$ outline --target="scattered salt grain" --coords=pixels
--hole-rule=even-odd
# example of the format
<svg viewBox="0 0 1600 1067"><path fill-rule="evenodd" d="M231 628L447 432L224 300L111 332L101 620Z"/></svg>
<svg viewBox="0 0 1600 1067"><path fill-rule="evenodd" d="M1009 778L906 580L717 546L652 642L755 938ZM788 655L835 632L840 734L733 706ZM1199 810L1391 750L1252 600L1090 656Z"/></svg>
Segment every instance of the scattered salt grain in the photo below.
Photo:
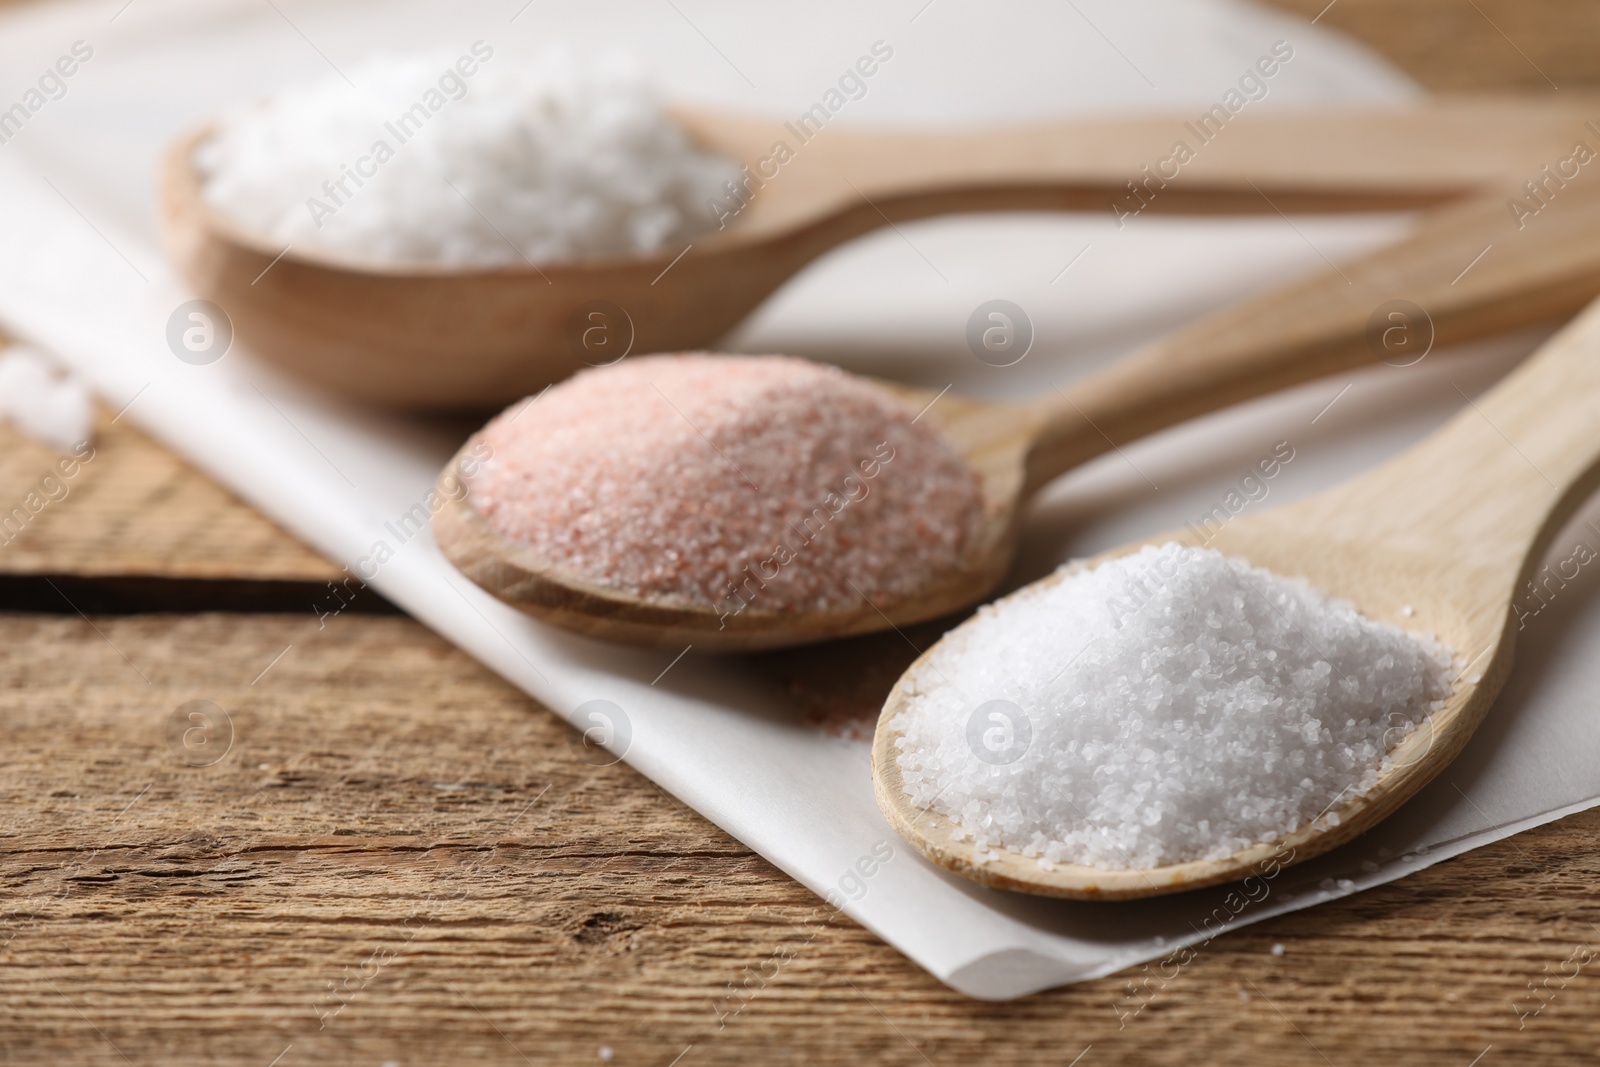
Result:
<svg viewBox="0 0 1600 1067"><path fill-rule="evenodd" d="M1003 848L1053 863L1066 862L1113 869L1144 868L1223 857L1305 827L1342 798L1368 790L1389 765L1386 753L1447 696L1450 652L1432 640L1374 620L1306 585L1206 550L1168 543L1089 568L1070 569L986 608L943 640L903 683L911 687L896 758L911 803L945 814L981 852Z"/></svg>
<svg viewBox="0 0 1600 1067"><path fill-rule="evenodd" d="M781 356L744 357L689 354L640 358L583 373L552 388L534 403L517 403L479 432L493 454L469 479L472 503L495 530L530 547L538 558L578 579L671 604L723 612L830 610L862 607L864 596L881 609L964 563L985 511L980 487L970 467L939 434L889 392L830 367Z"/></svg>
<svg viewBox="0 0 1600 1067"><path fill-rule="evenodd" d="M554 49L531 62L501 56L481 40L460 54L374 58L319 81L293 87L226 117L193 156L210 205L274 241L384 260L465 265L562 262L583 258L645 254L685 241L717 222L706 200L726 197L725 183L740 176L736 163L702 152L665 113L644 81L617 57L580 58Z"/></svg>
<svg viewBox="0 0 1600 1067"><path fill-rule="evenodd" d="M91 438L93 417L92 398L87 387L73 376L59 374L50 360L39 352L25 346L14 345L0 353L0 417L14 424L18 429L44 444L65 451Z"/></svg>
<svg viewBox="0 0 1600 1067"><path fill-rule="evenodd" d="M1270 950L1272 955L1280 957L1284 955L1286 950L1284 945L1280 943L1276 943L1272 945Z"/></svg>

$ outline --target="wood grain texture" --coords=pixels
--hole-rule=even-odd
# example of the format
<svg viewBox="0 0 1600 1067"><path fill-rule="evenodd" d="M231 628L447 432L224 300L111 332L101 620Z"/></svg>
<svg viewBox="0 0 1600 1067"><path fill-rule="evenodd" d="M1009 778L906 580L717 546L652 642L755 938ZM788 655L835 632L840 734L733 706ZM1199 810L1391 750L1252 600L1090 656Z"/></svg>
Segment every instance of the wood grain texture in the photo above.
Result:
<svg viewBox="0 0 1600 1067"><path fill-rule="evenodd" d="M149 686L81 619L0 618L0 834L0 1056L5 1062L270 1064L351 1063L598 1063L602 1044L626 1064L698 1063L1067 1063L1094 1064L1417 1064L1478 1065L1593 1063L1600 987L1593 968L1563 962L1597 946L1600 812L1574 816L1369 892L1219 937L1173 979L1142 969L1005 1005L978 1004L944 989L852 922L819 922L817 899L624 767L588 768L569 729L412 622L341 617L318 635L309 617L96 619L95 626L153 680ZM1321 21L1363 38L1434 88L1539 88L1538 74L1462 0L1340 0ZM311 570L316 558L188 467L140 437L102 446L123 449L129 483L158 486L172 523L220 573L247 576L287 552ZM1559 83L1600 85L1600 29L1593 6L1566 0L1476 0ZM149 496L110 492L65 501L58 538L33 544L40 570L91 571L117 552L148 562L149 545L114 530L150 530ZM164 723L177 703L215 699L234 714L238 748L213 768L186 768L164 746ZM322 1031L330 983L339 983L385 948L397 954ZM0 445L0 482L9 496L38 475ZM211 536L233 524L217 496L251 517L245 536ZM291 641L296 646L253 688L247 682ZM394 930L415 914L428 921L408 943ZM1276 0L1312 17L1326 0ZM518 823L523 806L546 783L552 791ZM183 570L183 553L158 566Z"/></svg>
<svg viewBox="0 0 1600 1067"><path fill-rule="evenodd" d="M1082 1063L1259 1064L1396 1062L1464 1067L1492 1043L1487 1063L1589 1063L1600 981L1582 954L1597 949L1600 812L1576 816L1358 896L1218 937L1171 978L1152 967L999 1006L949 992L773 868L622 766L587 766L576 733L410 620L339 618L319 633L310 618L205 616L83 620L0 616L0 809L6 812L0 870L0 1054L15 1062L269 1064L354 1063L598 1063L601 1045L621 1064L807 1063L1066 1064L1092 1044ZM168 748L164 725L176 706L208 698L229 711L233 748L211 767L186 767ZM294 647L253 686L249 682L288 644Z"/></svg>
<svg viewBox="0 0 1600 1067"><path fill-rule="evenodd" d="M1431 90L1446 92L1479 91L1485 89L1548 92L1600 86L1600 7L1585 0L1334 0L1263 0L1267 4L1318 21L1320 25L1345 32L1381 54Z"/></svg>
<svg viewBox="0 0 1600 1067"><path fill-rule="evenodd" d="M61 477L58 452L0 422L0 574L70 574L101 577L157 576L190 579L250 579L320 583L342 576L340 570L289 536L283 530L121 419L112 425L109 414L100 413L94 455L70 477Z"/></svg>

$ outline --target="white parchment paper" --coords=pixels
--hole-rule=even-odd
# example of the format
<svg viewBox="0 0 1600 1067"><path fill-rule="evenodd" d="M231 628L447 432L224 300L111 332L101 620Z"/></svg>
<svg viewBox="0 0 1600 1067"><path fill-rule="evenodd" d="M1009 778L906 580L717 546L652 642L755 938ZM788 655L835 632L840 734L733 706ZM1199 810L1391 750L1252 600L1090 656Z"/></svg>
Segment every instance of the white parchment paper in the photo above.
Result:
<svg viewBox="0 0 1600 1067"><path fill-rule="evenodd" d="M199 119L298 77L320 76L375 52L492 42L500 62L529 57L552 41L631 47L675 97L760 112L798 115L878 40L895 54L837 121L937 126L1123 110L1209 107L1278 39L1296 50L1257 108L1321 101L1403 102L1416 96L1407 82L1355 46L1295 21L1218 0L962 5L945 0L762 8L710 4L336 3L113 0L24 6L0 16L0 107L11 105L77 40L94 55L0 150L0 321L84 373L116 409L332 558L353 564L382 539L397 551L372 583L392 600L565 717L590 700L610 700L627 714L627 761L951 985L976 997L1008 998L1160 957L1219 931L1379 883L1596 802L1600 794L1600 736L1588 720L1600 676L1600 605L1585 574L1529 623L1511 684L1460 761L1382 828L1324 858L1279 874L1241 906L1227 888L1113 906L1046 901L988 891L932 868L896 840L873 805L866 745L816 729L770 661L723 660L663 653L612 648L538 625L477 590L444 562L425 534L399 544L386 526L420 500L466 428L352 410L282 378L238 347L210 367L180 363L164 342L169 314L190 296L172 277L157 246L153 173L163 144ZM811 355L869 373L986 396L1024 395L1067 380L1198 314L1402 233L1404 218L1177 220L1140 217L1121 229L1106 217L1020 215L935 220L876 233L824 258L775 295L724 347ZM1329 486L1414 442L1492 382L1540 339L1531 335L1307 386L1173 430L1087 465L1055 484L1032 512L1014 585L1069 559L1181 523L1208 510L1262 453L1287 440L1296 453L1260 508ZM1022 305L1037 327L1033 352L1014 368L986 367L967 353L962 334L973 307L998 296ZM1557 546L1600 539L1580 518Z"/></svg>

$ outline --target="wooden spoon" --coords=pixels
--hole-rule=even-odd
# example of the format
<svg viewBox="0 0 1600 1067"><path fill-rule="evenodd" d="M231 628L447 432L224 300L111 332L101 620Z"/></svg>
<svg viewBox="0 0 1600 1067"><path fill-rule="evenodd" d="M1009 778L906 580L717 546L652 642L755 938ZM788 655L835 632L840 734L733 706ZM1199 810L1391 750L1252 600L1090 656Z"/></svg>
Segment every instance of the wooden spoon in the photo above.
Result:
<svg viewBox="0 0 1600 1067"><path fill-rule="evenodd" d="M879 719L872 752L878 803L897 832L933 861L986 885L1051 896L1113 900L1169 893L1228 881L1315 856L1368 830L1411 796L1458 755L1509 674L1516 632L1513 606L1554 535L1600 482L1600 309L1598 302L1492 391L1405 454L1338 488L1273 511L1240 516L1201 536L1193 527L1142 541L1088 560L1086 566L1154 543L1202 544L1282 575L1302 577L1329 594L1349 600L1368 617L1432 635L1453 648L1462 667L1443 708L1390 752L1394 766L1369 792L1352 797L1300 831L1222 859L1123 871L1064 864L1048 871L1020 853L980 856L940 814L910 806L896 761L901 722L916 683L924 665L939 651L936 645L901 677Z"/></svg>
<svg viewBox="0 0 1600 1067"><path fill-rule="evenodd" d="M1030 495L1052 478L1122 443L1234 402L1382 358L1403 364L1422 357L1432 344L1444 345L1575 311L1600 291L1600 192L1573 190L1520 230L1499 196L1440 210L1411 238L1353 263L1260 296L1214 314L1099 372L1032 403L992 403L889 385L943 433L978 473L993 509L966 567L908 598L823 613L797 614L750 609L725 620L718 612L661 605L557 571L487 525L468 499L449 504L433 518L436 541L458 568L493 594L556 625L610 640L678 649L690 644L702 651L777 648L884 629L950 614L981 600L1001 581L1013 557L1022 507ZM459 456L444 473L453 484Z"/></svg>
<svg viewBox="0 0 1600 1067"><path fill-rule="evenodd" d="M258 355L349 398L402 408L443 410L499 407L583 368L622 354L704 348L731 328L796 271L839 243L893 221L958 211L1058 209L1131 214L1136 212L1241 213L1385 209L1433 205L1490 185L1514 185L1569 154L1575 139L1590 138L1581 97L1559 103L1462 101L1407 111L1240 114L1217 131L1189 116L1089 121L979 133L892 133L829 128L803 142L780 122L685 112L679 118L704 147L751 166L749 207L729 198L717 213L727 228L645 257L482 269L359 260L250 233L206 204L192 155L208 129L181 138L167 154L161 185L164 238L178 270L198 293L225 308L239 338ZM1178 140L1196 147L1196 156L1179 170L1170 160ZM778 141L795 153L783 166L773 161Z"/></svg>

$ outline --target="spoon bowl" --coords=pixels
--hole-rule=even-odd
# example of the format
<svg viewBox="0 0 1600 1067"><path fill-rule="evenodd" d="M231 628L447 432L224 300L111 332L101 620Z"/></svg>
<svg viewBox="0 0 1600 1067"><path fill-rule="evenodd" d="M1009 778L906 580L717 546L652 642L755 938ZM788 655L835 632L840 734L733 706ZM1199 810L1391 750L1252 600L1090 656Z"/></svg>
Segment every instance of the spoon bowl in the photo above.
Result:
<svg viewBox="0 0 1600 1067"><path fill-rule="evenodd" d="M597 638L644 646L680 648L687 644L708 652L754 651L878 631L946 615L979 600L1001 581L1015 551L1016 515L1026 458L1016 434L1017 426L1037 422L1042 414L1027 406L978 402L886 383L876 383L898 396L912 411L927 409L925 416L975 469L988 510L964 569L943 576L941 581L897 602L862 603L844 610L798 614L750 607L729 618L713 610L656 603L615 588L599 585L549 565L525 546L500 534L477 512L470 495L444 491L454 484L475 442L468 442L440 475L440 497L447 502L433 518L434 537L444 554L467 576L502 599L544 620Z"/></svg>
<svg viewBox="0 0 1600 1067"><path fill-rule="evenodd" d="M981 854L944 815L910 805L896 760L903 716L918 689L938 682L927 673L937 645L906 672L885 703L873 741L873 772L878 804L896 831L932 861L982 884L1046 896L1114 900L1170 893L1230 881L1311 858L1359 835L1387 816L1450 763L1469 740L1510 673L1517 630L1514 603L1554 536L1600 482L1600 309L1598 303L1492 391L1407 453L1334 490L1270 511L1155 537L1100 555L1084 566L1166 541L1207 547L1285 576L1303 578L1325 593L1350 601L1369 618L1430 635L1454 649L1457 661L1450 692L1440 708L1389 752L1390 764L1370 791L1335 802L1326 813L1296 831L1229 856L1147 869L1107 869L1062 863L1047 871L1035 859L1010 850ZM1060 582L1061 571L1041 582Z"/></svg>
<svg viewBox="0 0 1600 1067"><path fill-rule="evenodd" d="M682 110L674 115L703 149L746 164L748 179L739 193L707 207L710 232L645 256L480 268L359 259L251 232L207 204L193 151L212 131L201 128L177 140L166 155L161 180L162 229L171 258L190 286L228 312L238 337L257 355L343 396L371 404L417 410L477 410L502 406L586 367L613 362L627 354L704 348L731 329L788 278L826 251L860 234L897 221L959 211L1030 210L1273 214L1279 211L1383 210L1427 206L1519 180L1582 132L1582 106L1477 101L1435 105L1420 110L1241 116L1172 182L1139 176L1170 152L1187 119L1178 116L1086 121L984 132L920 133L828 130L802 141L782 122ZM787 162L774 162L779 142L793 149Z"/></svg>
<svg viewBox="0 0 1600 1067"><path fill-rule="evenodd" d="M280 242L249 231L206 203L192 157L208 128L180 140L168 153L163 184L164 234L169 253L193 288L227 310L238 336L264 358L339 395L378 406L419 410L472 410L501 405L590 366L607 365L629 354L692 347L732 329L787 275L783 266L802 253L803 235L757 243L716 234L697 240L690 254L678 246L645 256L477 268L368 259ZM695 292L695 314L681 314L684 292Z"/></svg>

